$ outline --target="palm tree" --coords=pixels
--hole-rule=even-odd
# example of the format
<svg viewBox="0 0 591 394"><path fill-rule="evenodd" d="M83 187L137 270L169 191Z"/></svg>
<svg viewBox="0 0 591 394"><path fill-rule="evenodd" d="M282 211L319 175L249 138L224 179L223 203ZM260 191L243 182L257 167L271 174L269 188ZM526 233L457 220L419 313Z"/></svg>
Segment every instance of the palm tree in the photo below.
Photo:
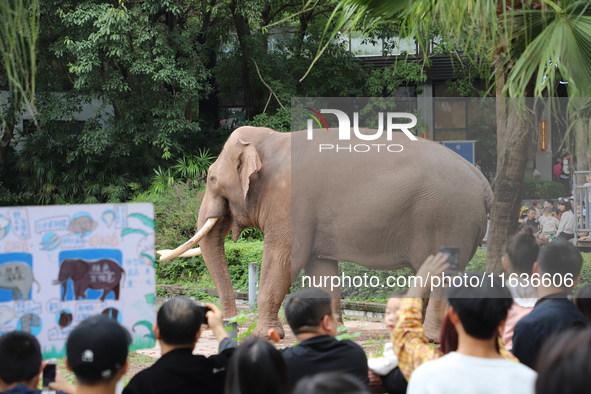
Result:
<svg viewBox="0 0 591 394"><path fill-rule="evenodd" d="M496 87L497 105L497 175L495 180L494 201L491 211L491 223L488 240L487 271L500 273L502 246L516 229L528 148L532 140L532 129L527 126L527 111L519 111L528 105L523 97L528 96L541 97L554 95L558 81L566 81L569 97L589 97L591 93L591 5L588 1L562 0L417 0L342 0L339 4L325 30L326 40L332 39L338 31L357 27L372 28L385 24L397 23L399 36L413 38L425 49L435 29L444 42L463 49L463 55L474 62L494 65L495 71L492 77ZM583 113L584 109L579 108L577 113Z"/></svg>
<svg viewBox="0 0 591 394"><path fill-rule="evenodd" d="M3 133L0 143L0 163L4 159L14 134L14 128L24 106L32 113L34 101L36 74L36 53L39 28L39 0L5 0L0 3L0 66L6 75L9 95L7 108L6 112L0 110L0 121L3 126Z"/></svg>

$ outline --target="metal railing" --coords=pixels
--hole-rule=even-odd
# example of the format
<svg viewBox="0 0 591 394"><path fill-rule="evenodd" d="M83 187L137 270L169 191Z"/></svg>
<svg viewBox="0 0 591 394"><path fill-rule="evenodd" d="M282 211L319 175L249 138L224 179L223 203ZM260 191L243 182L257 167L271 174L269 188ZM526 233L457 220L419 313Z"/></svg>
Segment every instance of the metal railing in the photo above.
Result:
<svg viewBox="0 0 591 394"><path fill-rule="evenodd" d="M575 171L573 175L573 191L574 203L573 210L577 214L576 225L573 243L576 247L580 232L584 232L591 233L591 183L577 184L577 175L590 175L591 171Z"/></svg>

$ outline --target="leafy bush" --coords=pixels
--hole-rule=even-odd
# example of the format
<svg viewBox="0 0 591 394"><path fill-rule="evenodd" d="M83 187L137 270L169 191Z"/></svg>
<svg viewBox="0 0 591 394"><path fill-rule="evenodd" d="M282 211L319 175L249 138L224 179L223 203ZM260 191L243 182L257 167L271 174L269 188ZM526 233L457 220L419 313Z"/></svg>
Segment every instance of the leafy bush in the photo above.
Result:
<svg viewBox="0 0 591 394"><path fill-rule="evenodd" d="M204 193L203 189L192 184L178 183L166 189L162 194L152 190L143 193L134 198L133 202L149 202L154 205L155 225L155 250L166 249L174 249L180 244L194 235L196 227L198 213ZM181 278L194 277L201 273L193 259L174 259L176 260L163 262L157 261L157 276L165 278Z"/></svg>
<svg viewBox="0 0 591 394"><path fill-rule="evenodd" d="M564 195L564 185L558 182L552 181L539 180L535 180L529 174L524 177L523 190L523 199L556 199Z"/></svg>

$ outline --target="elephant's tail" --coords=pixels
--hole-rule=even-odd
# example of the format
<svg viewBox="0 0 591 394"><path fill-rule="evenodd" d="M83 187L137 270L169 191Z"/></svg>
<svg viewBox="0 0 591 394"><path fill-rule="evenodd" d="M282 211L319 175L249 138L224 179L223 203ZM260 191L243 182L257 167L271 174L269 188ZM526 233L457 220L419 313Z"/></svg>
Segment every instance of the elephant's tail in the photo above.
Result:
<svg viewBox="0 0 591 394"><path fill-rule="evenodd" d="M493 201L494 195L491 187L489 182L482 172L477 168L473 165L470 165L471 170L478 176L481 182L484 192L486 214L490 213Z"/></svg>
<svg viewBox="0 0 591 394"><path fill-rule="evenodd" d="M494 196L492 189L487 179L483 176L485 184L485 205L487 214L490 213L493 202Z"/></svg>

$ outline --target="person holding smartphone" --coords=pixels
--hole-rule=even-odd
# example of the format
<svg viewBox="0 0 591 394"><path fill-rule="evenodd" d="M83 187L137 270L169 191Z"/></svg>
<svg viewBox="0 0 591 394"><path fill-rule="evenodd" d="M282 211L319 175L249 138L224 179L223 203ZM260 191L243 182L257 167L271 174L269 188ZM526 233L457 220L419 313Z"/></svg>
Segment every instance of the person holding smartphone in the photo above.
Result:
<svg viewBox="0 0 591 394"><path fill-rule="evenodd" d="M455 252L453 248L443 247L442 252L428 257L414 276L418 279L411 282L405 298L402 298L397 314L396 324L391 335L394 351L397 357L400 370L408 381L415 369L424 363L441 357L449 353L457 350L459 339L458 333L450 318L449 310L444 307L442 311L445 315L442 320L440 341L441 347L433 347L426 335L422 324L423 298L430 288L432 277L441 276L444 271L446 276L460 274L457 266L453 266L448 261L451 253L454 264L459 255L459 251ZM498 352L504 358L513 361L518 361L505 347L502 338L498 335Z"/></svg>
<svg viewBox="0 0 591 394"><path fill-rule="evenodd" d="M43 373L44 387L54 390L59 394L75 394L75 387L70 385L55 368L55 363L51 364L47 361L42 361L41 349L38 340L32 335L22 331L13 331L0 336L0 394L38 394L42 392L38 388L41 374Z"/></svg>
<svg viewBox="0 0 591 394"><path fill-rule="evenodd" d="M226 371L229 361L237 346L237 341L231 340L223 325L222 311L213 304L205 304L205 307L196 305L194 301L186 297L174 297L163 304L157 314L157 323L154 327L154 333L160 344L162 355L152 366L136 374L124 389L122 394L160 394L194 392L205 393L223 393ZM207 357L192 353L203 331L202 324L208 324L219 344L219 354Z"/></svg>

